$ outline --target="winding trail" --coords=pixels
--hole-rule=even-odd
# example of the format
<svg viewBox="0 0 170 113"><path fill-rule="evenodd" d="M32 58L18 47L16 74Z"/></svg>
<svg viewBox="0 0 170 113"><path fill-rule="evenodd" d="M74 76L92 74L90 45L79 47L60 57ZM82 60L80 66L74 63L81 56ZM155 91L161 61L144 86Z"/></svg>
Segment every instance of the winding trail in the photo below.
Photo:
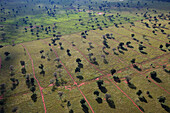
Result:
<svg viewBox="0 0 170 113"><path fill-rule="evenodd" d="M43 88L41 87L39 82L35 75L35 70L33 60L31 56L26 47L22 44L21 44L26 51L29 56L29 58L32 64L32 67L34 78L38 84L41 95L44 107L44 109L45 113L47 112L45 103L44 98L43 91L42 93Z"/></svg>
<svg viewBox="0 0 170 113"><path fill-rule="evenodd" d="M143 112L138 106L137 104L136 106L136 104L127 94L116 85L116 83L115 83L110 79L108 77L108 80L116 86L125 96L129 98L134 105L143 113Z"/></svg>
<svg viewBox="0 0 170 113"><path fill-rule="evenodd" d="M122 38L125 37L131 40L132 40L129 36L123 35L112 30L113 31L106 29L107 30L112 32L118 35L122 36ZM145 43L142 44L144 45L151 48L158 50L162 52L163 52L163 51L156 47L154 47ZM137 44L141 44L139 42L135 42ZM133 39L133 41L134 41L134 40Z"/></svg>
<svg viewBox="0 0 170 113"><path fill-rule="evenodd" d="M116 85L117 84L112 81L113 80L107 79L110 81L124 94L138 109L143 113L143 112L135 103L127 94ZM88 61L95 69L103 75L105 75L102 71L97 68L96 67L95 65L91 63L88 59L79 49L74 46L75 47L71 46L74 48ZM71 43L62 38L61 39L71 45Z"/></svg>
<svg viewBox="0 0 170 113"><path fill-rule="evenodd" d="M149 57L148 56L138 52L138 51L132 49L134 48L130 48L126 45L124 45L124 46L132 51L133 51L138 55L142 56L143 57L147 57L149 59L153 59ZM119 43L121 42L115 39L111 39L115 42ZM95 32L96 34L100 34L98 32L92 31ZM141 69L142 67L142 65L140 64ZM86 40L90 40L88 39L86 38Z"/></svg>
<svg viewBox="0 0 170 113"><path fill-rule="evenodd" d="M105 76L102 75L96 78L92 79L89 80L79 84L78 86L80 87L84 85L89 84L103 78L104 77L111 77L112 75L111 74L107 74L107 76L105 73ZM15 97L21 95L25 95L31 93L30 90L26 90L26 91L18 93L13 95L7 96L8 97ZM144 71L143 74L150 73L148 72L154 71L161 68L162 67L157 66L153 69L154 68L146 69L145 73ZM71 92L71 90L76 88L76 87L69 85L68 86L64 86L66 90L67 89L70 90ZM45 89L54 85L55 84L51 84L45 87L42 88ZM162 65L166 65L169 66L170 64L164 63L166 64L162 64ZM117 74L118 73L121 73L122 71L118 70ZM122 80L124 80L124 78L119 78ZM0 96L0 101L2 98L2 96ZM124 70L123 71L124 71L128 70L126 69Z"/></svg>
<svg viewBox="0 0 170 113"><path fill-rule="evenodd" d="M73 81L74 83L77 87L81 94L84 98L90 108L92 112L93 113L94 113L94 111L91 106L87 99L79 87L77 83L72 76L65 66L61 61L60 59L59 61L64 68L67 72L70 77ZM57 53L53 47L51 46L49 47L52 49L55 54L58 59L59 57ZM45 44L46 42L47 46L49 44L47 42L43 40Z"/></svg>
<svg viewBox="0 0 170 113"><path fill-rule="evenodd" d="M153 32L151 31L154 31L146 28L143 28L138 26L134 26L132 27L137 27L137 28L149 31ZM168 34L163 34L157 31L157 34L163 35L167 35Z"/></svg>
<svg viewBox="0 0 170 113"><path fill-rule="evenodd" d="M156 85L162 89L169 94L170 94L170 92L169 92L165 89L162 87L152 79L149 77L147 78L150 80ZM121 62L124 64L126 64L128 67L128 64L120 59L120 58L116 56L113 58L116 58ZM132 69L141 75L143 75L144 77L146 76L142 73L133 68L130 69ZM98 46L102 48L104 46L102 46L98 44L93 41L90 40L91 42ZM106 50L104 51L106 51L113 56L115 56L113 54ZM89 40L89 39L88 38L88 40Z"/></svg>
<svg viewBox="0 0 170 113"><path fill-rule="evenodd" d="M146 37L148 37L161 42L166 43L168 42L164 41L163 41L159 39L155 38L151 36L146 35ZM126 29L126 30L137 34L144 35L144 34L134 31L129 30L131 29L124 28L122 29Z"/></svg>

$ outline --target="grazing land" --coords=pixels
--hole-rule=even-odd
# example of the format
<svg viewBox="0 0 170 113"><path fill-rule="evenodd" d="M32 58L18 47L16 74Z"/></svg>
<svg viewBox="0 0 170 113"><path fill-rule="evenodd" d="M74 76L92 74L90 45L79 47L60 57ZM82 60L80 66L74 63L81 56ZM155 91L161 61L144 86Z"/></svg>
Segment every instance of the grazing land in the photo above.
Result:
<svg viewBox="0 0 170 113"><path fill-rule="evenodd" d="M170 2L163 0L72 0L5 0L0 2L0 113L66 113L136 113L140 112L153 113L170 113L170 62Z"/></svg>

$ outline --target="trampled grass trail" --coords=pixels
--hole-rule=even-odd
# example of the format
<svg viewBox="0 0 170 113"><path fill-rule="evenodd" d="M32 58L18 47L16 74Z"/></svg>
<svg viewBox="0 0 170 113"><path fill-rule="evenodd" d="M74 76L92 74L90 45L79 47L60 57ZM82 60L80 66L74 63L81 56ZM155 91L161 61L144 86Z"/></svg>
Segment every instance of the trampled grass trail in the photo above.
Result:
<svg viewBox="0 0 170 113"><path fill-rule="evenodd" d="M72 76L65 66L60 59L59 61L66 71L70 77L73 81L74 83L77 87L81 94L84 98L90 108L92 112L93 113L94 113L94 111L91 106L87 99L79 87L77 83ZM55 54L58 59L59 57L57 53L53 47L51 45L50 47L53 51ZM48 43L47 42L43 40L43 42L47 44L48 46Z"/></svg>
<svg viewBox="0 0 170 113"><path fill-rule="evenodd" d="M170 92L169 92L158 84L152 79L149 77L147 78L150 80L156 85L162 89L169 94L170 94ZM116 56L113 58L116 58L121 62L127 65L128 67L128 64L120 59L120 58ZM146 76L142 73L133 68L132 68L134 71L145 77ZM90 40L91 42L98 46L102 48L103 46L100 45ZM106 51L113 56L113 54L106 50L104 51ZM88 40L89 40L89 39L88 38Z"/></svg>
<svg viewBox="0 0 170 113"><path fill-rule="evenodd" d="M80 87L80 86L88 84L88 83L97 81L98 78L100 78L100 79L104 77L110 77L110 75L108 74L106 75L105 73L106 76L101 75L98 77L90 80L86 82L83 83L85 84L81 84L77 85ZM153 68L148 69L144 72L142 73L145 74L158 69L162 67L162 66L163 65L167 65L167 66L170 65L170 64L168 64L168 59L166 59L167 63L164 64L160 64L161 66L155 66L154 70ZM159 59L166 55L170 54L169 52L168 54L164 54L160 56L158 56L152 59L146 61L141 64L145 64L151 61L158 60ZM21 94L23 94L24 95L29 93L27 92L31 90L26 90L26 92L17 93L13 95L7 96L10 97L15 97ZM120 73L129 69L123 69L123 68L119 70L118 69L117 73ZM51 84L45 87L43 87L43 89L53 86L53 84ZM67 86L64 87L67 89L73 89L73 87L67 88ZM2 99L0 96L0 101ZM131 67L133 66L128 66ZM158 61L154 61L156 62Z"/></svg>
<svg viewBox="0 0 170 113"><path fill-rule="evenodd" d="M44 107L44 112L46 113L47 112L45 103L44 98L43 91L42 93L43 88L41 87L39 82L35 75L35 70L33 60L31 56L26 47L22 44L21 44L26 51L29 56L30 62L31 60L32 67L34 78L38 84L41 95Z"/></svg>
<svg viewBox="0 0 170 113"><path fill-rule="evenodd" d="M131 38L129 36L123 35L114 31L113 29L112 32L118 35L122 36L122 38L125 37L131 40ZM159 51L163 52L163 51L156 47L154 47L145 43L143 43L145 46L155 49ZM135 42L137 44L141 44L139 42ZM109 29L109 31L110 31L110 30Z"/></svg>
<svg viewBox="0 0 170 113"><path fill-rule="evenodd" d="M132 26L135 27L145 30L153 32L151 31L154 31L146 28L144 28L137 26ZM163 34L159 32L157 32L157 34L166 35L168 34Z"/></svg>
<svg viewBox="0 0 170 113"><path fill-rule="evenodd" d="M134 48L128 48L127 45L124 45L124 46L132 51L133 51L138 55L142 56L143 57L147 57L148 59L152 59L150 58L146 55L142 54L139 52L135 50L132 49ZM112 39L114 42L121 43L121 42L115 39ZM92 32L95 32L97 34L99 33L94 31ZM166 55L164 54L160 56ZM85 40L90 40L88 39L87 39ZM139 66L142 67L142 65ZM132 67L132 66L131 65L131 67Z"/></svg>
<svg viewBox="0 0 170 113"><path fill-rule="evenodd" d="M139 110L143 113L143 112L136 104L127 94L116 85L116 83L115 83L111 80L108 78L108 80L112 82L117 88L118 89L132 102ZM73 48L75 48L87 61L99 72L103 75L105 75L102 71L97 68L96 67L95 65L91 63L88 59L79 49L74 46ZM62 38L61 39L71 45L71 43Z"/></svg>
<svg viewBox="0 0 170 113"><path fill-rule="evenodd" d="M151 36L145 35L148 37L161 42L166 43L168 42L166 42L161 40L153 37ZM137 34L144 35L144 34L134 31L129 30L131 29L123 28L129 31Z"/></svg>

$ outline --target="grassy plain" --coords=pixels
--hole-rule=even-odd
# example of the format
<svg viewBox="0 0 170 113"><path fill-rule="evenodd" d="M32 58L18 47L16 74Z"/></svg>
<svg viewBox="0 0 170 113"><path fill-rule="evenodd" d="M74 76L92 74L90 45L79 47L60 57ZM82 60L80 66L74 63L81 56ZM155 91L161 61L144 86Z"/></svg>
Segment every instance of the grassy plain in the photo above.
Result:
<svg viewBox="0 0 170 113"><path fill-rule="evenodd" d="M155 8L147 10L143 8L138 9L134 8L127 10L124 7L114 10L114 6L105 16L97 14L99 12L105 13L94 9L93 16L89 16L88 12L78 12L71 9L69 15L65 14L63 10L59 10L57 16L53 17L46 15L48 14L30 15L21 15L1 23L4 27L4 29L1 33L6 33L5 40L0 40L0 45L4 45L4 47L0 49L0 57L2 66L0 70L0 84L4 83L6 87L5 95L1 95L4 99L0 99L0 102L5 101L5 104L0 106L4 108L6 113L10 113L14 107L18 107L17 113L43 113L44 111L41 94L39 89L39 85L35 80L35 90L34 94L37 94L37 101L33 102L31 98L32 93L26 84L26 75L29 74L32 79L34 76L32 66L34 65L36 79L39 81L45 101L46 108L48 113L67 113L71 109L76 113L83 113L80 101L83 97L80 92L79 89L81 90L87 99L95 113L129 113L133 112L136 113L140 112L137 108L131 101L143 108L146 113L166 113L167 111L162 108L157 98L161 96L166 97L165 105L170 105L169 86L169 73L163 70L162 66L166 64L166 70L170 69L169 60L169 50L164 45L169 42L169 37L166 36L170 33L168 16L166 16L167 20L163 19L164 20L159 19L158 23L165 25L169 29L160 28L156 28L156 35L151 32L155 29L146 27L143 23L147 22L151 27L154 23L153 19L150 23L147 18L146 20L141 13L148 11L151 16L157 16L163 13L169 15L168 11L160 9L156 9L158 13L154 13ZM106 39L110 48L105 48L105 51L109 53L108 55L103 52L103 35L109 34L113 34L114 39ZM122 41L125 45L129 40L134 48L123 47L129 49L121 54L117 48ZM60 85L59 87L55 86L56 89L52 92L53 86L50 86L50 81L57 79L52 75L56 71ZM151 78L152 81L149 82L150 72L154 71L157 71L157 76L162 82L158 83ZM105 94L109 94L114 102L116 108L111 108L106 101ZM62 36L60 40L56 40L56 47L51 43L51 39L54 39L53 34L57 34L61 32ZM110 73L110 69L116 69L114 76L118 76L121 79L121 83L116 83ZM96 82L99 80L103 80L104 82L103 86L106 88L106 92L104 93L99 89ZM76 58L80 58L83 65L80 72L74 72L78 65ZM141 95L145 97L147 103L139 101L139 96L135 93L139 90L143 91ZM13 90L11 90L12 84L11 78L18 79L19 85ZM132 67L131 60L136 58L136 65L140 67L143 71L139 71ZM137 88L135 89L129 87L125 79L126 75L131 78L130 82ZM97 96L93 94L96 90L100 92L99 96L103 100L100 104L95 100ZM93 53L92 58L96 58L98 65L88 63L90 62L89 53ZM25 61L26 74L21 73L22 66L20 65L20 61ZM146 46L143 51L148 54L142 54L139 50L139 45L143 42L142 46ZM32 23L33 28L29 25L22 22L22 19L28 16L28 23ZM10 76L9 66L14 65L14 76ZM50 26L51 30L48 34L42 29L41 25L45 28ZM41 70L39 67L42 63L44 66L45 75L40 74ZM86 39L82 38L81 33L86 30L87 32ZM115 18L113 22L109 21L108 16L114 15ZM57 94L60 90L64 93L61 99ZM5 52L9 52L10 59L6 60ZM163 51L158 47L162 44L166 52ZM56 52L61 62L56 62ZM153 98L149 98L146 92L149 91ZM85 105L88 107L88 112L91 113L90 108L86 101ZM131 34L135 34L134 38L138 40L138 42L132 39ZM67 104L68 99L71 103L71 105L68 109ZM105 63L101 55L105 55L105 60L109 63ZM97 24L100 24L103 30L98 29ZM93 47L88 51L90 41ZM112 49L116 48L115 52L120 55L115 55ZM71 56L67 55L67 50L70 50ZM55 22L57 27L52 32ZM83 76L82 81L76 76ZM15 43L15 46L11 46L13 39ZM39 37L36 36L37 30L39 30ZM149 42L142 37L146 34L145 38L149 39ZM20 22L16 30L16 22ZM124 17L129 18L129 21L125 21ZM135 26L133 26L129 23L133 21ZM162 34L161 29L163 29L166 34ZM27 50L27 52L20 43L23 44ZM119 29L114 25L118 23ZM41 55L40 50L45 50ZM70 74L75 81L74 83L70 76ZM34 35L32 35L31 29L33 29ZM60 46L58 46L62 43L63 50ZM156 7L159 2L155 2ZM144 19L142 24L140 19ZM67 82L62 85L62 81ZM31 62L30 57L32 58L33 64ZM45 59L40 58L43 55ZM25 32L25 28L27 28L27 32ZM71 46L73 42L75 46ZM131 99L131 100L126 96L128 95ZM57 66L62 65L60 68ZM83 19L80 22L79 19ZM155 67L154 69L151 64ZM77 87L75 84L76 81Z"/></svg>

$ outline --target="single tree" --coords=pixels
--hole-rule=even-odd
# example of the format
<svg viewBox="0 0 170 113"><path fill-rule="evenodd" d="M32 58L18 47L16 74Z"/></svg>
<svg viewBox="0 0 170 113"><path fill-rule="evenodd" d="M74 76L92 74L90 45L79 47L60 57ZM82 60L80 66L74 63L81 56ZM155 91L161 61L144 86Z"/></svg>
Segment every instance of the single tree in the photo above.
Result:
<svg viewBox="0 0 170 113"><path fill-rule="evenodd" d="M62 97L64 93L62 91L58 91L58 94L61 100L62 100Z"/></svg>

